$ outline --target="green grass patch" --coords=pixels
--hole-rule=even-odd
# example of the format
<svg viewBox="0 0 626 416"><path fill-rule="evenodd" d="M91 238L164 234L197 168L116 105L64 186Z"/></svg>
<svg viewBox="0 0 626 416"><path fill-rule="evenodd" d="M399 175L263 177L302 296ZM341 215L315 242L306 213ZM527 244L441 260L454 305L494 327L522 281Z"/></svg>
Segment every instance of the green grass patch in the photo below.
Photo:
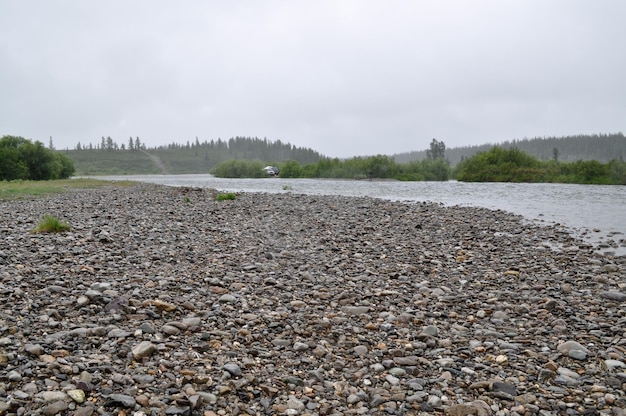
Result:
<svg viewBox="0 0 626 416"><path fill-rule="evenodd" d="M231 200L235 200L236 198L236 194L234 193L221 193L217 195L216 200L218 201Z"/></svg>
<svg viewBox="0 0 626 416"><path fill-rule="evenodd" d="M42 220L36 228L31 231L34 233L56 233L68 231L70 230L70 226L59 219L51 215L45 215Z"/></svg>
<svg viewBox="0 0 626 416"><path fill-rule="evenodd" d="M73 160L76 171L75 176L82 176L113 175L138 174L159 174L163 172L155 165L147 154L137 151L129 151L113 150L109 151L101 150L71 150L66 152L66 155Z"/></svg>
<svg viewBox="0 0 626 416"><path fill-rule="evenodd" d="M106 186L130 186L136 184L136 182L130 181L107 181L94 179L82 178L80 179L72 179L41 181L26 181L20 180L0 182L0 200L10 200L39 197L62 193L77 189L91 189Z"/></svg>

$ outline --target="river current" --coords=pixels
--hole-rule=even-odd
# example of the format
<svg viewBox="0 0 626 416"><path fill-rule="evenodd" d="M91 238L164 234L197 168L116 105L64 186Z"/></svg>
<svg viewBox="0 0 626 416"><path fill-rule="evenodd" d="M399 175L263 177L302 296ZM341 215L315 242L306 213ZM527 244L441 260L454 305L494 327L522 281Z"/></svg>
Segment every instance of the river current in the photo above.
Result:
<svg viewBox="0 0 626 416"><path fill-rule="evenodd" d="M296 193L322 195L366 196L396 201L426 201L443 203L444 205L475 206L502 210L521 215L530 222L549 225L558 223L569 228L572 234L597 247L599 251L626 256L626 186L611 186L552 184L470 183L452 181L444 182L355 181L349 180L263 178L259 179L235 179L217 178L210 175L129 175L100 177L100 179L119 180L130 180L175 186L183 186L213 188L221 191L238 192Z"/></svg>

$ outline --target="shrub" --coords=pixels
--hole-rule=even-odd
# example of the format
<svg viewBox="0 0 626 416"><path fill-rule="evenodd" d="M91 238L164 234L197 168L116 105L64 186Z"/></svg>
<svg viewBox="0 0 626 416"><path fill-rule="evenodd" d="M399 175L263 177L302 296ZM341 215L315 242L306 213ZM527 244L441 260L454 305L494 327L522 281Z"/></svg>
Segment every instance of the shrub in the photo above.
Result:
<svg viewBox="0 0 626 416"><path fill-rule="evenodd" d="M0 180L26 179L35 180L41 180L62 179L69 178L75 171L73 161L65 155L51 150L47 148L39 141L33 142L18 136L3 136L0 140Z"/></svg>
<svg viewBox="0 0 626 416"><path fill-rule="evenodd" d="M218 202L219 201L230 200L234 200L236 199L236 195L233 193L220 193L222 194L218 194L216 198Z"/></svg>
<svg viewBox="0 0 626 416"><path fill-rule="evenodd" d="M262 178L267 176L266 172L263 169L263 164L259 161L235 160L227 160L212 169L211 172L215 177L230 178Z"/></svg>
<svg viewBox="0 0 626 416"><path fill-rule="evenodd" d="M35 233L55 233L69 231L71 227L57 218L51 215L45 215L43 219L39 224L33 231Z"/></svg>

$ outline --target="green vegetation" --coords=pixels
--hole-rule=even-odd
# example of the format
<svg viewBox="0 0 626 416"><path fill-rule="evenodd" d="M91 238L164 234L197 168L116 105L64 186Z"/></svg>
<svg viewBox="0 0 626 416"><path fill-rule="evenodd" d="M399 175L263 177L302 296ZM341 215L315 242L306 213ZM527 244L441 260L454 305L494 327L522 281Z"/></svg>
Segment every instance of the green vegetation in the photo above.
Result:
<svg viewBox="0 0 626 416"><path fill-rule="evenodd" d="M264 165L262 162L254 160L250 161L246 160L228 160L221 163L211 170L212 174L218 177L237 178L257 178L266 177L267 175L263 169Z"/></svg>
<svg viewBox="0 0 626 416"><path fill-rule="evenodd" d="M284 178L324 178L347 179L391 179L407 181L444 181L450 178L450 166L444 158L445 150L445 143L433 139L430 146L429 158L421 161L416 161L402 165L398 164L390 157L382 155L366 157L356 157L346 160L323 158L316 163L301 165L295 160L290 160L277 164L280 170L280 176ZM258 161L230 160L221 163L210 172L218 177L237 178L251 178L268 176L263 169L264 163Z"/></svg>
<svg viewBox="0 0 626 416"><path fill-rule="evenodd" d="M61 179L68 178L74 174L75 170L72 160L63 154L47 148L39 141L33 142L18 136L3 136L0 140L0 180L4 181L17 180L40 180Z"/></svg>
<svg viewBox="0 0 626 416"><path fill-rule="evenodd" d="M450 168L447 162L442 159L413 162L403 165L396 164L391 158L381 155L369 157L357 157L345 160L333 159L323 159L314 164L301 165L295 161L291 160L281 164L277 164L280 169L280 178L323 178L346 179L391 179L407 181L444 181L449 179L450 173ZM264 163L257 161L232 160L222 163L210 171L217 177L234 178L251 178L268 177L263 169Z"/></svg>
<svg viewBox="0 0 626 416"><path fill-rule="evenodd" d="M626 156L626 138L622 132L617 133L585 135L578 135L563 137L538 137L527 139L504 141L496 145L505 149L516 148L542 161L574 162L580 160L596 160L600 162L607 163L614 159L623 160ZM489 151L496 143L489 143L476 146L469 146L445 149L446 158L453 167L462 161L480 152ZM428 158L427 153L433 150L414 151L393 155L394 160L399 163L406 163L416 160L422 160Z"/></svg>
<svg viewBox="0 0 626 416"><path fill-rule="evenodd" d="M295 160L301 163L314 163L323 157L311 149L298 147L279 141L272 142L264 139L237 136L226 141L220 139L200 142L198 138L185 144L172 143L170 145L149 149L137 138L130 138L127 143L119 144L109 137L103 138L97 145L90 144L86 147L79 142L75 149L67 151L67 155L75 162L77 175L162 174L160 173L179 174L207 173L224 161L235 160L274 160L279 162L287 160Z"/></svg>
<svg viewBox="0 0 626 416"><path fill-rule="evenodd" d="M143 174L160 174L161 170L154 163L148 155L139 151L114 151L116 150L102 152L85 150L79 151L68 151L67 154L74 162L77 174L83 176L108 175Z"/></svg>
<svg viewBox="0 0 626 416"><path fill-rule="evenodd" d="M48 150L40 142L32 143L19 137L5 136L0 147L0 172L6 171L12 174L1 179L41 179L43 170L55 177L64 177L76 167L78 175L95 175L211 173L218 177L233 178L267 178L266 166L278 166L281 178L326 178L368 180L381 179L408 181L443 181L453 178L464 181L554 182L592 184L626 184L623 157L626 152L626 139L622 133L612 134L556 138L515 140L496 147L488 145L450 149L442 142L432 138L429 149L394 156L378 155L345 159L327 158L310 149L296 147L280 141L246 137L237 137L227 140L195 141L184 144L172 144L149 149L136 137L120 145L109 137L102 137L100 144L84 146L79 143L74 150L66 150L64 154L53 151L52 138ZM16 155L26 155L28 163L21 161ZM36 159L47 151L52 157ZM586 156L573 161L576 155ZM609 154L612 158L603 162ZM6 198L7 192L0 196Z"/></svg>
<svg viewBox="0 0 626 416"><path fill-rule="evenodd" d="M59 219L51 215L45 215L43 219L39 224L32 232L35 233L56 233L68 231L70 230L70 226Z"/></svg>
<svg viewBox="0 0 626 416"><path fill-rule="evenodd" d="M62 180L38 181L25 181L21 180L5 181L0 181L0 200L9 200L38 197L67 192L74 189L88 189L111 185L120 186L129 186L136 183L129 181L119 181L115 182L90 179L66 179Z"/></svg>
<svg viewBox="0 0 626 416"><path fill-rule="evenodd" d="M234 200L236 199L236 194L234 193L221 193L217 195L216 198L217 201Z"/></svg>
<svg viewBox="0 0 626 416"><path fill-rule="evenodd" d="M536 158L516 148L506 149L495 145L491 150L479 153L459 163L455 170L455 176L459 181L474 182L542 182L592 184L605 184L626 185L626 165L623 161L613 160L607 163L603 163L593 160L589 161L559 162L557 156L549 161L540 161Z"/></svg>

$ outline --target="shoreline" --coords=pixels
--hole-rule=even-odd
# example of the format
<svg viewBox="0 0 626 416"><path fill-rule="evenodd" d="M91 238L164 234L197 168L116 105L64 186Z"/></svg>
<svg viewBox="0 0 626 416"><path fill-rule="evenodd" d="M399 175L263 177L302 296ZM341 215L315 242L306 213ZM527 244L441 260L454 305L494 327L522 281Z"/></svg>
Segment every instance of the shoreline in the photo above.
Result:
<svg viewBox="0 0 626 416"><path fill-rule="evenodd" d="M597 247L598 252L608 256L626 256L626 227L626 217L621 206L626 203L626 198L617 198L614 202L607 198L599 186L540 184L512 184L492 183L487 189L481 184L465 184L454 181L439 183L420 182L416 183L396 182L340 181L331 179L317 180L305 180L272 178L245 180L220 180L209 175L173 175L169 176L153 175L136 179L142 182L162 184L174 186L193 186L233 191L282 193L289 192L318 195L370 196L392 201L441 202L448 206L454 205L483 207L494 210L503 209L514 214L520 214L529 220L541 224L560 224L569 227L573 235ZM476 193L475 187L483 188L485 195L493 192L502 193L502 199L485 198ZM596 198L580 200L579 192L587 192L588 188ZM520 194L511 194L507 189L520 186ZM564 187L568 189L560 198L555 199L553 193L562 191ZM347 182L353 182L355 187L345 188ZM383 188L364 189L378 184ZM461 198L449 197L455 194L465 195ZM106 178L122 180L121 176ZM534 201L529 204L522 202L528 199ZM314 183L325 184L318 188ZM604 201L600 205L595 202ZM526 188L535 190L529 192Z"/></svg>
<svg viewBox="0 0 626 416"><path fill-rule="evenodd" d="M234 201L215 201L215 190L142 184L133 187L84 190L32 201L1 202L0 290L5 300L0 318L0 367L7 376L0 380L0 414L93 414L125 410L153 414L300 414L304 415L375 414L465 414L498 415L589 410L620 412L626 405L626 259L605 257L558 225L529 225L521 216L485 208L450 206L421 202L397 202L367 197L240 193ZM44 214L56 215L73 228L68 234L29 234Z"/></svg>

